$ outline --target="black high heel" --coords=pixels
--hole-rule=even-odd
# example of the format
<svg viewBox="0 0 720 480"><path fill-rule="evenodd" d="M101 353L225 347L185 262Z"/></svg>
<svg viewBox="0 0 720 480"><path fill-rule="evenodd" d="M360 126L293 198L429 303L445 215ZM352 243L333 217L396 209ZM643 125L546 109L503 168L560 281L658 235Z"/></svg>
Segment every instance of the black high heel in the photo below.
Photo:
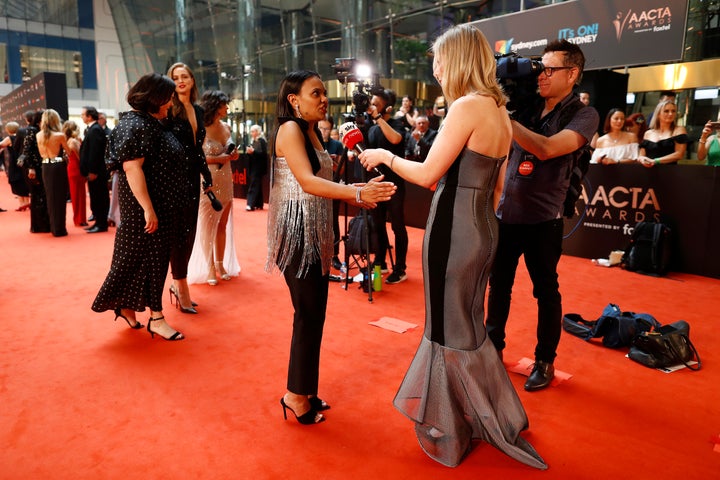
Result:
<svg viewBox="0 0 720 480"><path fill-rule="evenodd" d="M176 308L181 310L182 314L183 313L197 314L198 312L194 307L198 305L194 302L191 301L192 307L183 307L180 303L178 294L171 284L169 288L170 297L171 305L173 304L173 297L174 295Z"/></svg>
<svg viewBox="0 0 720 480"><path fill-rule="evenodd" d="M120 307L114 309L114 312L116 316L115 321L119 318L123 318L128 324L131 329L141 329L145 326L136 320L136 321L135 325L131 324L128 318L122 314L121 309Z"/></svg>
<svg viewBox="0 0 720 480"><path fill-rule="evenodd" d="M280 402L283 408L284 419L287 420L287 416L286 411L288 409L292 412L298 422L304 425L310 425L318 423L325 421L325 417L320 414L311 406L310 410L302 415L298 417L293 409L284 402L284 398L280 398Z"/></svg>
<svg viewBox="0 0 720 480"><path fill-rule="evenodd" d="M316 396L313 396L308 399L312 409L318 412L319 412L330 409L330 405L323 400Z"/></svg>
<svg viewBox="0 0 720 480"><path fill-rule="evenodd" d="M160 336L166 340L171 341L181 340L185 338L181 332L177 331L169 337L166 337L158 332L155 332L150 328L152 321L164 320L164 316L155 318L151 317L148 322L147 329L153 339L156 333Z"/></svg>

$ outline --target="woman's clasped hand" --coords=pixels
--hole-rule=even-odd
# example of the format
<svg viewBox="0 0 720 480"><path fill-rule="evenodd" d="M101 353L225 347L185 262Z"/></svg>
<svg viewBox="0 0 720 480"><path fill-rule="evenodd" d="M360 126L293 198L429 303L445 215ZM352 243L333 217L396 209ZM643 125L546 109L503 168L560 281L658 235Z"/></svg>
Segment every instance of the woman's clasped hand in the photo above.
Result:
<svg viewBox="0 0 720 480"><path fill-rule="evenodd" d="M375 208L378 202L388 201L397 190L397 186L391 182L383 182L384 176L382 175L371 179L366 183L355 183L354 186L358 187L359 193L356 197L355 206Z"/></svg>

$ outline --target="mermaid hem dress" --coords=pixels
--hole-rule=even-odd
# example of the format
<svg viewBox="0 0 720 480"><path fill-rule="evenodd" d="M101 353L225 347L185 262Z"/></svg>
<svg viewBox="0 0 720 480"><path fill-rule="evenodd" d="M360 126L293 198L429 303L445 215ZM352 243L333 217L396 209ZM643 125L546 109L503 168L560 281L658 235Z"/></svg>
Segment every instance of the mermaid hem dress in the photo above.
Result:
<svg viewBox="0 0 720 480"><path fill-rule="evenodd" d="M518 461L539 469L546 469L547 465L534 449L520 434L529 425L524 409L492 342L487 339L484 323L484 306L487 283L498 240L498 225L493 209L493 194L496 181L505 158L490 158L465 148L439 183L431 205L423 245L423 271L425 280L426 316L425 330L416 354L394 400L394 406L415 423L416 434L422 448L431 458L447 466L457 466L471 450L473 440L484 440Z"/></svg>

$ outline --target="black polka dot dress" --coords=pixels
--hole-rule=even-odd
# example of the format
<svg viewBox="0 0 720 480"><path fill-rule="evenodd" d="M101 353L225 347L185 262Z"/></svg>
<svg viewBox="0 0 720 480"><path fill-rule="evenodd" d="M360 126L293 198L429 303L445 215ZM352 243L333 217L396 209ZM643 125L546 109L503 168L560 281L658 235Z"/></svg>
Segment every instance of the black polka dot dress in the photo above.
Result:
<svg viewBox="0 0 720 480"><path fill-rule="evenodd" d="M107 157L117 163L119 172L118 187L121 222L116 232L113 255L110 270L92 305L92 310L100 312L121 307L143 312L147 306L154 311L162 311L162 292L167 275L172 243L177 235L180 208L188 195L186 191L187 165L183 148L176 138L153 117L145 113L132 111L123 115L113 132L108 143ZM122 162L144 157L143 169L149 195L158 219L158 230L151 234L146 233L144 212L131 190L122 167Z"/></svg>

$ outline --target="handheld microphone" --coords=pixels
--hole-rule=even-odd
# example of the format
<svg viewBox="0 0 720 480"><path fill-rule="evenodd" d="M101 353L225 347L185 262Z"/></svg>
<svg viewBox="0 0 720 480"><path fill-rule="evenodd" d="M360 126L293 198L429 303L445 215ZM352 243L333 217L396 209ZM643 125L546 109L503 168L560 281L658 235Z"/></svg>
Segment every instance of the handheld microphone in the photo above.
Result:
<svg viewBox="0 0 720 480"><path fill-rule="evenodd" d="M225 152L225 153L229 155L235 150L236 146L235 144L231 142L228 146ZM224 165L225 164L221 164L218 166L218 170L222 169L222 168Z"/></svg>
<svg viewBox="0 0 720 480"><path fill-rule="evenodd" d="M212 190L207 190L206 194L211 204L212 208L216 211L220 211L224 208L223 207L222 203L217 199ZM203 181L203 187L207 189L207 183Z"/></svg>
<svg viewBox="0 0 720 480"><path fill-rule="evenodd" d="M338 127L341 142L347 149L356 151L360 155L364 150L361 145L363 138L362 133L354 122L346 122ZM375 167L372 169L379 174L383 174Z"/></svg>

